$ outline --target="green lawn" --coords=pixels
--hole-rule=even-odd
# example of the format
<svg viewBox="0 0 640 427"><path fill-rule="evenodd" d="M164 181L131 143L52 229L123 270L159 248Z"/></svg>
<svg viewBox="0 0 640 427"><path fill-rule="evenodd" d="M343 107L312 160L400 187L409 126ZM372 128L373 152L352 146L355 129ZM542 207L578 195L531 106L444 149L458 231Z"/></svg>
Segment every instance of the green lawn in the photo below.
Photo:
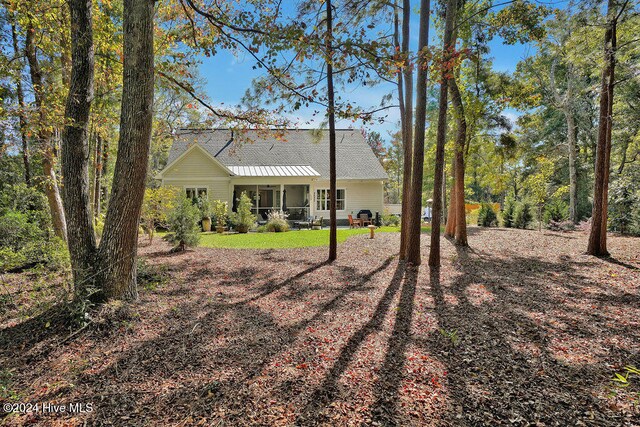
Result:
<svg viewBox="0 0 640 427"><path fill-rule="evenodd" d="M329 238L329 230L326 228L322 230L292 230L288 232L280 233L267 232L261 233L252 232L245 234L230 233L228 234L218 234L214 232L206 233L201 233L200 246L216 248L259 249L294 248L307 247L327 246ZM338 229L338 233L337 238L339 243L344 241L350 236L360 234L368 234L369 230L365 228L358 229ZM376 233L391 232L399 232L399 227L385 227L376 228ZM422 232L430 232L430 227L422 227Z"/></svg>

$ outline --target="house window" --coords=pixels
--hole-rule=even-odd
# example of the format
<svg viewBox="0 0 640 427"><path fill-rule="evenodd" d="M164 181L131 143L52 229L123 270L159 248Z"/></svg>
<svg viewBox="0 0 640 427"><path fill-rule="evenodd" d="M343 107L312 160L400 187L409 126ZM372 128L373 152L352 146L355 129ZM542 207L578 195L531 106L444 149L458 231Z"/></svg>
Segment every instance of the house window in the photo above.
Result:
<svg viewBox="0 0 640 427"><path fill-rule="evenodd" d="M207 198L207 188L198 188L192 187L190 188L186 188L186 195L188 199L194 200L198 198Z"/></svg>
<svg viewBox="0 0 640 427"><path fill-rule="evenodd" d="M330 210L330 189L316 189L316 210ZM336 210L345 210L345 205L346 193L345 189L337 189L336 206Z"/></svg>

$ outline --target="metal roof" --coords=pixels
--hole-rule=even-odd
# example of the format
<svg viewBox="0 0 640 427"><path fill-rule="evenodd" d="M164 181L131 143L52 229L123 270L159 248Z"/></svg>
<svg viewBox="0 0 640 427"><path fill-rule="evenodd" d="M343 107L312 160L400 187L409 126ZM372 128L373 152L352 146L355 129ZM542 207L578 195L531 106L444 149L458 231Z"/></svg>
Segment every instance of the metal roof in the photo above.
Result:
<svg viewBox="0 0 640 427"><path fill-rule="evenodd" d="M309 165L300 165L298 166L229 166L229 168L233 173L236 176L283 177L319 176L319 173Z"/></svg>

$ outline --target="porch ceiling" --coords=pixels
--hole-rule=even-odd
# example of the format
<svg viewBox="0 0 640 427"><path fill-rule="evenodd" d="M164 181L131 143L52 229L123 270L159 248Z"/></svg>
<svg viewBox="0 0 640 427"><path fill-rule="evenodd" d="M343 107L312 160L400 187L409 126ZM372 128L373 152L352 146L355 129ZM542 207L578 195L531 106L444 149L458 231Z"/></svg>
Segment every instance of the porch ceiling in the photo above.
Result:
<svg viewBox="0 0 640 427"><path fill-rule="evenodd" d="M316 176L321 176L318 172L309 165L301 165L299 166L229 166L228 168L232 171L235 176L264 177L293 177Z"/></svg>

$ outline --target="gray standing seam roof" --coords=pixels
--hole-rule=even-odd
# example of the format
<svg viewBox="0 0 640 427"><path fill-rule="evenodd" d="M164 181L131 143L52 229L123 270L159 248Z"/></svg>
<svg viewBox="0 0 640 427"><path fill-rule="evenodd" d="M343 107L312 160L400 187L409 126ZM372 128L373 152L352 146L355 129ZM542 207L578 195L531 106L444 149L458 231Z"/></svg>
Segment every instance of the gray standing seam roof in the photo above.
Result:
<svg viewBox="0 0 640 427"><path fill-rule="evenodd" d="M184 129L177 132L170 151L167 165L171 163L191 146L196 143L232 171L240 166L266 166L271 167L284 166L293 167L308 166L319 173L321 179L329 179L329 130L287 130L283 138L277 139L274 133L254 130L235 132L234 140L230 145L231 131L227 129L201 130ZM389 178L379 161L359 130L336 130L337 179L345 180L350 179L365 180L369 179L382 180Z"/></svg>

